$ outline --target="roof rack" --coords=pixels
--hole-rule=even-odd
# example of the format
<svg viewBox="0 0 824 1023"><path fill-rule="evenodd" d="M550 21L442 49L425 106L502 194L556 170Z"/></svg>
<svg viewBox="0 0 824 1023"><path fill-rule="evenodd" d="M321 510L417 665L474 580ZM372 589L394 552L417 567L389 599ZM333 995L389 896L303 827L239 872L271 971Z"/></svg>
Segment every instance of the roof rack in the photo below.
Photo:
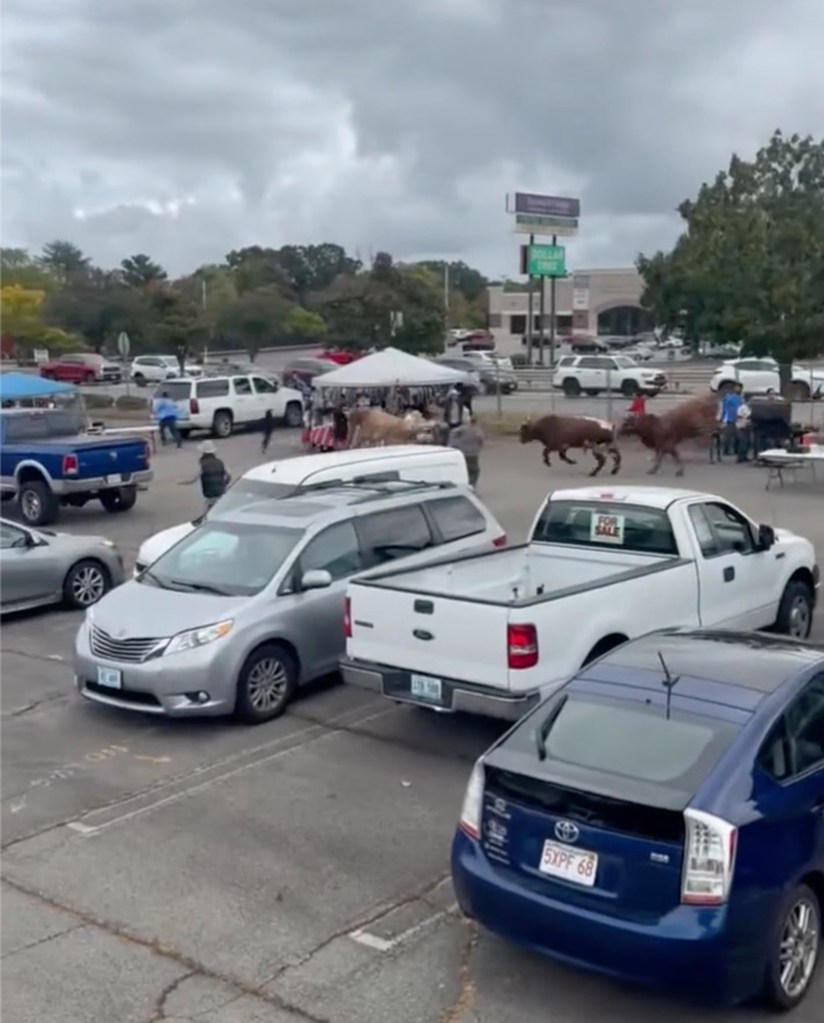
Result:
<svg viewBox="0 0 824 1023"><path fill-rule="evenodd" d="M433 489L453 488L455 484L449 481L432 481L391 478L387 474L386 478L381 479L378 474L346 479L327 480L298 486L288 497L296 497L309 493L327 490L347 489L351 488L357 491L370 491L362 499L369 500L374 495L390 494L398 490Z"/></svg>

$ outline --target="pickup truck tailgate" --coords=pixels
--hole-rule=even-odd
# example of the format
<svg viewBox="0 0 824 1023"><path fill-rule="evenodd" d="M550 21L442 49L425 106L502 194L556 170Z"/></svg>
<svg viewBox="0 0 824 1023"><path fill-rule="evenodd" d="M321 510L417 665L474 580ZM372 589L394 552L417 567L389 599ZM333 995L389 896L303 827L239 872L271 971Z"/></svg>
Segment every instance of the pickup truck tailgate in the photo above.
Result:
<svg viewBox="0 0 824 1023"><path fill-rule="evenodd" d="M148 446L143 438L116 439L104 439L78 442L73 449L79 460L79 478L113 477L118 476L124 477L124 482L133 473L146 470L149 466Z"/></svg>
<svg viewBox="0 0 824 1023"><path fill-rule="evenodd" d="M348 588L351 635L347 641L347 656L352 659L368 661L422 674L508 688L507 633L510 610L507 606L480 603L447 596L417 595L413 592L353 581Z"/></svg>

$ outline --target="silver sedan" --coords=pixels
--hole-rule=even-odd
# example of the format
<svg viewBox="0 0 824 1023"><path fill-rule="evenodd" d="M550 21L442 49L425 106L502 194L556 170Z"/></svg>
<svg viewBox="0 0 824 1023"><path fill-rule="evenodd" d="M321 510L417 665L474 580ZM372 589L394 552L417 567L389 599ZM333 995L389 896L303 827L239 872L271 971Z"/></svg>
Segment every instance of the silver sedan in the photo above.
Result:
<svg viewBox="0 0 824 1023"><path fill-rule="evenodd" d="M44 605L61 603L76 609L84 609L91 606L124 580L123 559L112 542L100 536L82 536L37 530L0 517L0 609L4 612L24 610Z"/></svg>

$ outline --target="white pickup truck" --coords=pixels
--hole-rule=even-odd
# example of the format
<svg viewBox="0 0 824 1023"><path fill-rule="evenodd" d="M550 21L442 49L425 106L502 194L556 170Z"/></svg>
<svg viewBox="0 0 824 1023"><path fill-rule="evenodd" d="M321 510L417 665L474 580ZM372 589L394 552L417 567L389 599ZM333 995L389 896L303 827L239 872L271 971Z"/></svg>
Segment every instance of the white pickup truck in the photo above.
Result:
<svg viewBox="0 0 824 1023"><path fill-rule="evenodd" d="M446 711L465 711L514 720L581 667L626 640L660 628L686 626L730 630L774 629L801 640L810 632L820 577L812 543L785 530L757 524L722 497L666 487L616 487L561 490L550 494L535 519L528 544L431 563L423 567L390 570L352 581L348 587L346 615L347 649L340 666L346 683L384 693L387 698Z"/></svg>

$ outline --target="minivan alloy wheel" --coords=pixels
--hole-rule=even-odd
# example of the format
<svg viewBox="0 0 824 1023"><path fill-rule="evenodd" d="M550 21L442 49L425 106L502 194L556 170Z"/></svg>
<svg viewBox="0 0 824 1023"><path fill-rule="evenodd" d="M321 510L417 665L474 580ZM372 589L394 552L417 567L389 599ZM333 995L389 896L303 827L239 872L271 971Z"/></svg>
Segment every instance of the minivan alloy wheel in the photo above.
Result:
<svg viewBox="0 0 824 1023"><path fill-rule="evenodd" d="M818 907L813 897L803 894L791 906L784 923L779 946L779 975L781 987L786 996L794 1001L804 993L813 975L819 950L819 935L820 921Z"/></svg>
<svg viewBox="0 0 824 1023"><path fill-rule="evenodd" d="M258 661L250 670L247 683L247 689L250 702L256 711L267 712L275 708L284 697L288 683L288 677L284 664L277 657L267 657Z"/></svg>

